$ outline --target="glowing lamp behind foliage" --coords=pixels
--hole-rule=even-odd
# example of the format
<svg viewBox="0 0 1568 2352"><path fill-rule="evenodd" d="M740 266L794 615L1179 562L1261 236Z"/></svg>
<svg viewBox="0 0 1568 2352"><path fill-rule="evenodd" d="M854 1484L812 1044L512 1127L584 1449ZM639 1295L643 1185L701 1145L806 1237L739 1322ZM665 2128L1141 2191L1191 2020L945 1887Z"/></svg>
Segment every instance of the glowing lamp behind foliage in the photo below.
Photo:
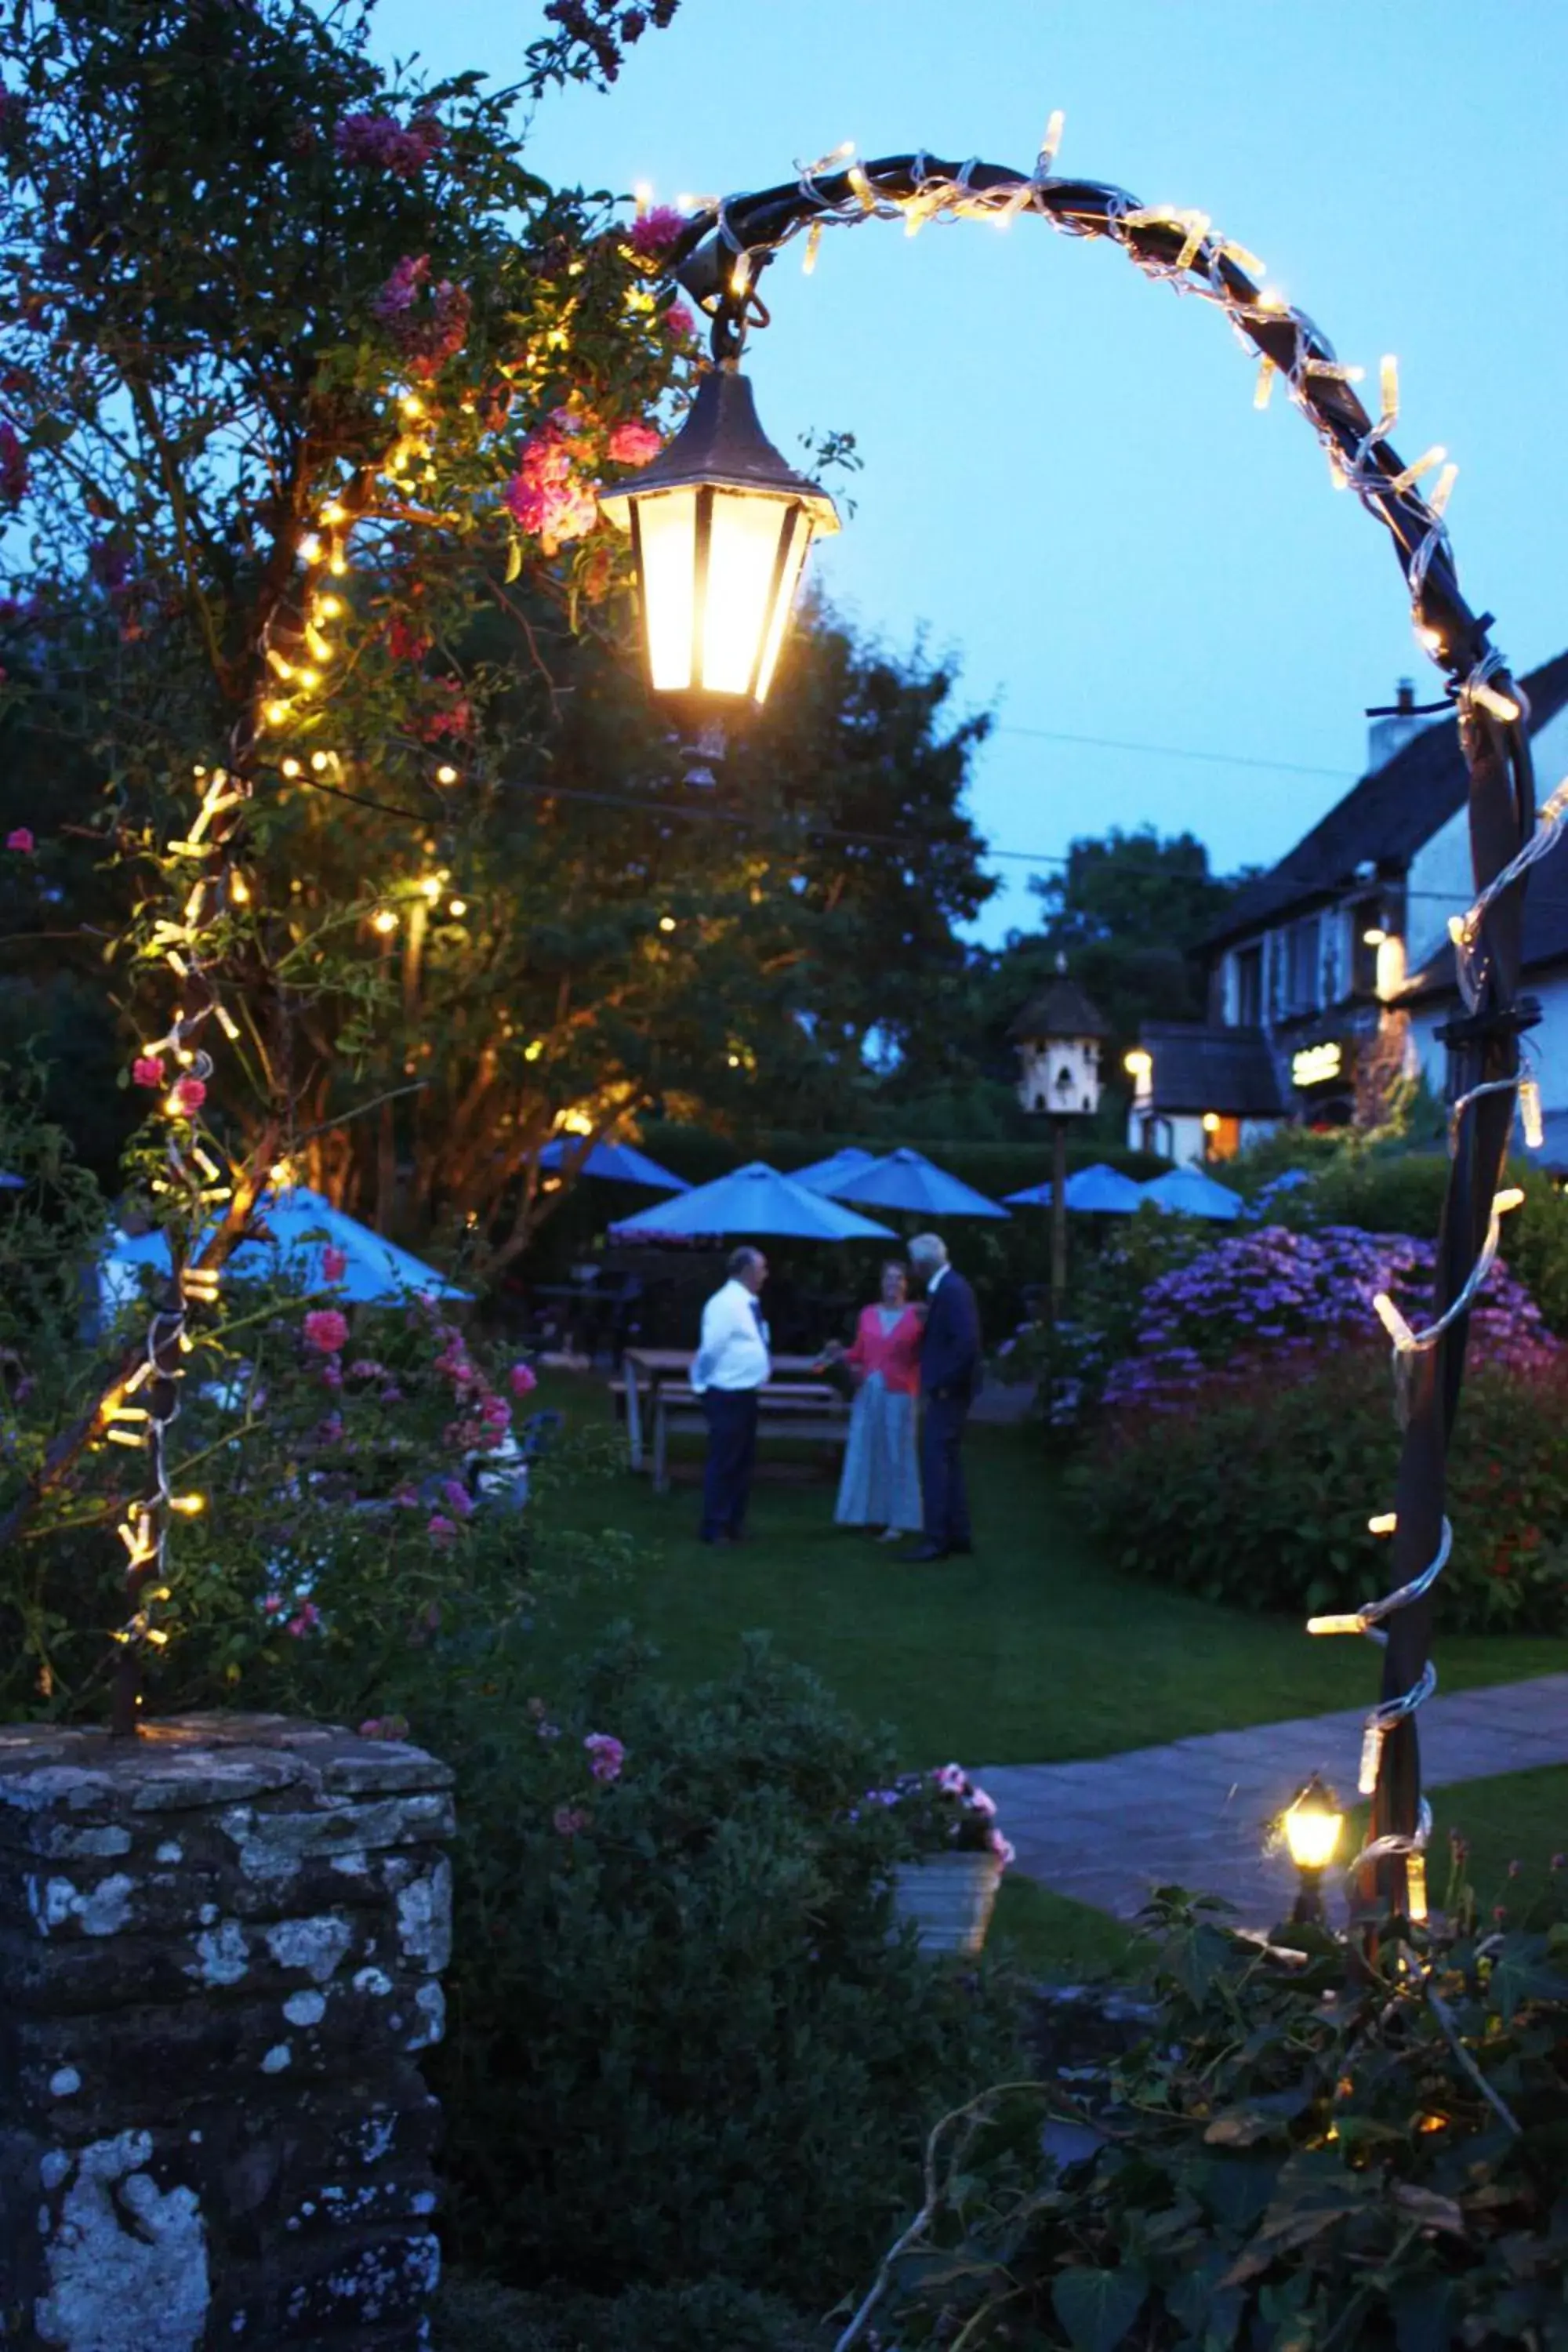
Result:
<svg viewBox="0 0 1568 2352"><path fill-rule="evenodd" d="M600 502L607 520L632 533L649 679L656 691L766 700L813 533L837 531L838 517L831 498L791 467L767 440L757 422L750 383L729 364L705 374L684 426L657 458Z"/></svg>

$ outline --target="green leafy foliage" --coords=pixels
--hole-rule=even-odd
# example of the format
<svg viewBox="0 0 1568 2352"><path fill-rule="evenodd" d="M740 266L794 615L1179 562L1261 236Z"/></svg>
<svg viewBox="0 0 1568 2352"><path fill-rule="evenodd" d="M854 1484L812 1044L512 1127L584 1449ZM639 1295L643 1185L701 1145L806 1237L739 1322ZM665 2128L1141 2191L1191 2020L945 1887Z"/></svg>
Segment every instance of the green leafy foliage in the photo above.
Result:
<svg viewBox="0 0 1568 2352"><path fill-rule="evenodd" d="M1563 2341L1568 2221L1561 2199L1561 2161L1568 2124L1568 1929L1555 1883L1481 1935L1462 1886L1454 1891L1451 1927L1391 1935L1369 1968L1347 1975L1345 1950L1319 1930L1293 1931L1294 1955L1233 1933L1209 1907L1168 1889L1152 1909L1158 2026L1141 2047L1110 2066L1104 2104L1082 2108L1057 2087L1011 2085L951 2116L932 2140L921 2225L886 2271L874 2315L882 2342L1016 2347L1026 2352L1445 2352ZM1094 2152L1062 2164L1039 2154L1043 2115L1090 2127Z"/></svg>
<svg viewBox="0 0 1568 2352"><path fill-rule="evenodd" d="M1013 2006L1003 1982L933 1968L891 1932L888 1872L911 1848L910 1826L863 1795L889 1775L889 1757L836 1707L814 1679L752 1643L739 1673L686 1700L661 1689L637 1651L615 1647L532 1706L488 1671L448 1721L437 1710L416 1722L459 1768L458 1932L452 1989L454 2029L442 2062L456 2242L462 2259L521 2286L554 2278L580 2290L696 2282L711 2273L819 2309L846 2288L911 2189L921 2136L942 2105L1007 2063ZM625 1748L615 1778L595 1780L584 1739L608 1733Z"/></svg>
<svg viewBox="0 0 1568 2352"><path fill-rule="evenodd" d="M1304 1378L1197 1390L1184 1410L1123 1417L1071 1475L1089 1523L1121 1566L1168 1584L1247 1609L1310 1612L1350 1610L1387 1586L1387 1554L1367 1532L1368 1516L1388 1508L1398 1453L1385 1358L1373 1349L1340 1349L1331 1365ZM1494 1366L1469 1379L1449 1461L1448 1508L1455 1526L1455 1549L1436 1594L1439 1622L1452 1631L1562 1632L1568 1623L1568 1469L1560 1438L1567 1391L1562 1374L1524 1376Z"/></svg>

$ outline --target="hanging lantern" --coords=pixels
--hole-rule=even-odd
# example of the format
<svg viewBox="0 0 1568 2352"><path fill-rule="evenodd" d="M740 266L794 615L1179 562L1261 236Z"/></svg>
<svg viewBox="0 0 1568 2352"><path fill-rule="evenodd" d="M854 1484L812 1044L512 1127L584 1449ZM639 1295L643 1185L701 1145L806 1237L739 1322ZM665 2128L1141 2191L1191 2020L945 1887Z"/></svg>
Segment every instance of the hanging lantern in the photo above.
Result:
<svg viewBox="0 0 1568 2352"><path fill-rule="evenodd" d="M766 699L813 533L838 530L837 510L825 491L794 470L766 439L756 418L751 385L731 362L705 373L686 423L667 447L623 487L601 496L601 509L611 522L632 532L649 682L656 691Z"/></svg>

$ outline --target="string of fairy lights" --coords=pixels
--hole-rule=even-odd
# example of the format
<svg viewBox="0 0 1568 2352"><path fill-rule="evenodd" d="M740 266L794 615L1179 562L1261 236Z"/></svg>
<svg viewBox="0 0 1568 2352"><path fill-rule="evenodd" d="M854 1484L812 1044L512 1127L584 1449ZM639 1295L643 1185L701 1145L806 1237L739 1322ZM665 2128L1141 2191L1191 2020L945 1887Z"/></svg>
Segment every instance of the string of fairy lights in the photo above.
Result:
<svg viewBox="0 0 1568 2352"><path fill-rule="evenodd" d="M1324 446L1334 488L1352 493L1390 531L1406 582L1415 635L1424 651L1447 675L1471 776L1472 811L1488 797L1521 845L1483 883L1479 847L1474 903L1449 924L1465 1018L1449 1051L1507 1065L1464 1086L1450 1120L1450 1200L1464 1202L1478 1168L1500 1175L1508 1129L1478 1126L1497 1096L1515 1097L1528 1143L1542 1140L1539 1087L1521 1058L1521 1037L1533 1015L1516 1003L1507 959L1498 952L1493 923L1520 918L1525 875L1554 845L1568 816L1568 779L1552 795L1536 822L1526 707L1500 656L1459 593L1446 516L1458 470L1439 445L1406 464L1389 441L1401 412L1397 364L1391 355L1380 362L1375 415L1354 391L1365 372L1342 363L1316 324L1265 283L1265 266L1197 212L1142 205L1121 190L1058 173L1064 117L1055 112L1029 174L972 160L958 165L919 153L859 163L851 143L797 169L795 182L753 194L700 201L666 256L666 268L715 319L715 356L734 355L752 317L767 321L755 291L759 274L793 238L805 235L805 270L814 270L825 229L876 219L900 221L911 237L934 222L980 219L1002 230L1029 213L1068 236L1110 238L1148 278L1217 307L1258 362L1254 406L1266 408L1279 380ZM1432 1813L1415 1789L1415 1748L1405 1751L1408 1829L1393 1824L1398 1799L1385 1775L1390 1748L1436 1687L1436 1670L1426 1655L1405 1687L1382 1698L1365 1718L1359 1787L1374 1800L1373 1831L1351 1866L1352 1874L1392 1864L1394 1906L1414 1918L1426 1916L1425 1861ZM1459 1274L1445 1258L1438 1283L1449 1295L1429 1324L1415 1328L1385 1294L1373 1302L1393 1345L1396 1410L1408 1435L1413 1412L1442 1413L1434 1381L1415 1398L1413 1368L1458 1332L1497 1256L1503 1218L1523 1195L1494 1181L1484 1229ZM1433 1556L1381 1599L1352 1613L1312 1618L1313 1634L1357 1633L1387 1644L1387 1622L1428 1597L1450 1558L1453 1529L1444 1515ZM1395 1513L1372 1519L1372 1530L1408 1553ZM1447 1433L1437 1422L1439 1463Z"/></svg>
<svg viewBox="0 0 1568 2352"><path fill-rule="evenodd" d="M266 614L256 642L260 684L231 731L226 765L192 770L198 806L183 834L165 842L165 854L184 892L177 919L160 917L151 924L145 944L181 992L164 1032L142 1043L134 1076L173 1076L157 1108L166 1124L153 1194L165 1211L172 1269L165 1295L152 1313L139 1360L100 1400L94 1431L102 1441L145 1454L143 1491L125 1507L117 1530L126 1554L127 1617L113 1633L117 1650L110 1726L119 1737L133 1736L142 1703L142 1654L167 1643L155 1608L172 1597L166 1578L168 1540L174 1520L203 1510L204 1496L174 1491L170 1450L187 1358L194 1350L191 1313L216 1304L226 1250L240 1233L261 1181L237 1170L201 1116L215 1063L202 1038L212 1023L232 1044L241 1033L224 999L220 982L228 923L253 906L252 889L240 858L261 739L296 729L322 691L340 647L329 633L349 609L334 583L349 573L351 530L371 507L380 477L405 491L427 475L433 455L426 404L416 392L395 393L393 435L381 459L363 467L352 485L323 500L295 544L299 573ZM342 772L340 754L318 748L306 759L280 751L273 762L285 781L325 784ZM444 761L434 769L437 785L456 783L458 772Z"/></svg>

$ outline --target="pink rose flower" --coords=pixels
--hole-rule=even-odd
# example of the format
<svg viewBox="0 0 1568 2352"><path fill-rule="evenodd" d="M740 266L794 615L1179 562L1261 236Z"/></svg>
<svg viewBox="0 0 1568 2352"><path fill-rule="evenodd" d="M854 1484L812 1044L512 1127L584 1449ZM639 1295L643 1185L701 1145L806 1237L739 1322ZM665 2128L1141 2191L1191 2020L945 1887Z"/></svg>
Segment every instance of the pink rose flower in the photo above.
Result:
<svg viewBox="0 0 1568 2352"><path fill-rule="evenodd" d="M153 1089L159 1088L163 1081L164 1065L159 1056L143 1055L136 1058L132 1066L132 1081L139 1087Z"/></svg>
<svg viewBox="0 0 1568 2352"><path fill-rule="evenodd" d="M350 1335L347 1318L337 1308L314 1309L305 1315L303 1326L304 1337L309 1345L325 1354L337 1354Z"/></svg>
<svg viewBox="0 0 1568 2352"><path fill-rule="evenodd" d="M173 1093L179 1110L186 1116L193 1116L200 1110L205 1101L207 1089L204 1081L195 1076L184 1076L176 1081Z"/></svg>
<svg viewBox="0 0 1568 2352"><path fill-rule="evenodd" d="M633 252L642 258L657 259L675 242L686 226L686 216L674 206L656 206L642 215L631 225L629 240Z"/></svg>
<svg viewBox="0 0 1568 2352"><path fill-rule="evenodd" d="M606 456L612 462L636 466L644 465L657 456L662 446L662 436L654 427L636 421L626 421L616 426L609 436L606 445Z"/></svg>
<svg viewBox="0 0 1568 2352"><path fill-rule="evenodd" d="M591 1759L590 1769L594 1779L602 1783L612 1783L619 1778L624 1765L626 1751L624 1744L611 1735L595 1733L585 1737L584 1746Z"/></svg>
<svg viewBox="0 0 1568 2352"><path fill-rule="evenodd" d="M35 847L35 836L29 828L24 826L13 829L6 837L5 846L8 851L26 856L33 854Z"/></svg>
<svg viewBox="0 0 1568 2352"><path fill-rule="evenodd" d="M347 1253L330 1244L323 1246L321 1256L323 1277L329 1283L335 1283L342 1280L346 1273L349 1262Z"/></svg>
<svg viewBox="0 0 1568 2352"><path fill-rule="evenodd" d="M963 1794L967 1787L967 1777L961 1767L954 1763L935 1769L932 1776L938 1788L945 1793Z"/></svg>
<svg viewBox="0 0 1568 2352"><path fill-rule="evenodd" d="M696 331L696 320L690 309L683 303L676 302L664 312L664 324L668 331L678 340L686 340Z"/></svg>
<svg viewBox="0 0 1568 2352"><path fill-rule="evenodd" d="M453 1520L443 1514L434 1513L428 1519L426 1531L432 1543L440 1548L446 1548L455 1540L458 1531Z"/></svg>
<svg viewBox="0 0 1568 2352"><path fill-rule="evenodd" d="M532 1368L525 1361L517 1361L510 1368L509 1380L513 1394L519 1398L533 1392L538 1388L537 1377Z"/></svg>

